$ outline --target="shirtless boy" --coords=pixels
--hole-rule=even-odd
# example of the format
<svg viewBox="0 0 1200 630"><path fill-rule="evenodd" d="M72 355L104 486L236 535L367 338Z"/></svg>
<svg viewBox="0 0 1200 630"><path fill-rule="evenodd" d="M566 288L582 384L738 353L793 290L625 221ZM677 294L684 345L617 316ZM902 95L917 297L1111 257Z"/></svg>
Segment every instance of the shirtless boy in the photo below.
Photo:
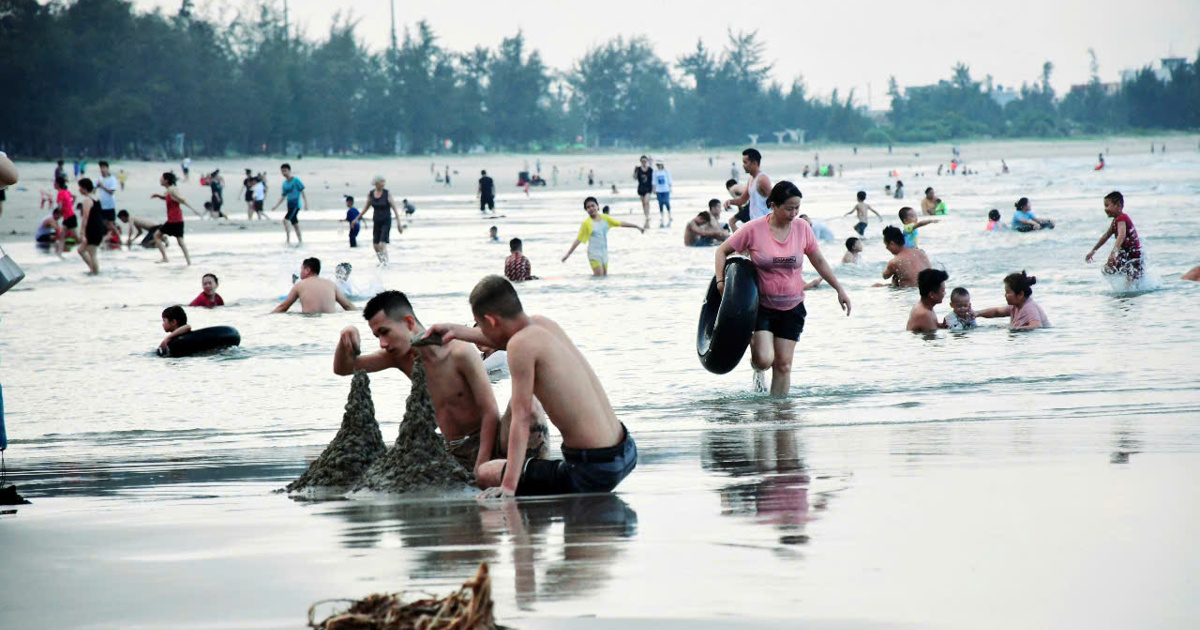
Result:
<svg viewBox="0 0 1200 630"><path fill-rule="evenodd" d="M469 300L479 328L448 324L431 325L429 334L441 334L444 341L459 339L506 350L512 382L511 413L507 458L492 460L478 467L477 475L483 498L611 491L636 467L637 455L636 442L616 417L600 381L578 348L558 325L547 317L527 315L512 284L500 276L487 276L473 288ZM526 460L522 447L532 425L534 397L542 403L551 421L563 435L562 460ZM495 438L496 424L484 424L481 451L488 451Z"/></svg>
<svg viewBox="0 0 1200 630"><path fill-rule="evenodd" d="M163 331L169 333L160 344L160 349L165 350L171 340L177 337L191 332L192 328L187 322L187 316L182 306L178 305L174 305L163 310L161 314Z"/></svg>
<svg viewBox="0 0 1200 630"><path fill-rule="evenodd" d="M885 268L882 275L883 279L890 280L893 287L907 288L917 286L919 273L930 268L931 264L927 255L921 250L906 246L904 233L900 229L893 226L888 226L883 231L884 242L887 249L893 256Z"/></svg>
<svg viewBox="0 0 1200 630"><path fill-rule="evenodd" d="M935 306L943 302L945 295L945 282L949 277L947 273L941 270L932 268L921 271L918 275L918 285L921 298L911 311L906 330L913 332L929 333L937 331L941 326L934 310Z"/></svg>
<svg viewBox="0 0 1200 630"><path fill-rule="evenodd" d="M857 214L858 223L853 227L861 236L865 234L865 230L868 226L869 216L868 212L873 213L882 220L882 216L869 205L866 202L867 193L864 191L858 191L857 196L857 203L845 216L852 214Z"/></svg>
<svg viewBox="0 0 1200 630"><path fill-rule="evenodd" d="M301 269L300 280L293 285L285 299L272 312L277 313L286 312L299 299L304 314L335 313L337 304L347 311L353 311L357 308L347 299L342 291L332 281L319 277L321 264L318 258L308 258L303 261Z"/></svg>
<svg viewBox="0 0 1200 630"><path fill-rule="evenodd" d="M447 449L465 469L479 473L479 465L502 455L508 447L507 432L509 413L499 419L496 402L479 351L464 341L452 341L439 345L412 346L411 339L425 332L405 294L398 291L386 291L376 295L365 306L363 314L372 332L379 340L380 350L360 357L360 337L356 326L343 328L334 357L334 372L339 375L352 375L357 369L374 373L394 367L411 378L418 353L425 369L439 429L447 443ZM535 417L526 445L526 456L544 458L547 453L548 428L543 417ZM481 450L481 438L487 435L485 427L490 429L488 448ZM500 441L495 439L497 421L501 427Z"/></svg>
<svg viewBox="0 0 1200 630"><path fill-rule="evenodd" d="M121 222L133 224L127 230L128 235L126 245L130 250L132 246L132 241L136 238L141 237L144 232L147 236L146 239L152 239L153 233L158 229L159 224L153 221L139 217L131 216L126 210L122 210L116 215ZM148 245L144 242L143 247ZM149 246L153 246L151 242Z"/></svg>

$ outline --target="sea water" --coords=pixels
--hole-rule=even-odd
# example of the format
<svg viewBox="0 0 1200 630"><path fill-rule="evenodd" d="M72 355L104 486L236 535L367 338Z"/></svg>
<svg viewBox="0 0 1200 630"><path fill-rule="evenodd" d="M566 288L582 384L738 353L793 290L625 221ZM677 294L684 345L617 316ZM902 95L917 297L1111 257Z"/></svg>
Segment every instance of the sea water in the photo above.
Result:
<svg viewBox="0 0 1200 630"><path fill-rule="evenodd" d="M271 531L314 531L322 556L389 547L389 531L442 531L430 546L403 536L403 576L369 562L321 588L329 597L369 589L446 586L481 558L500 563L496 586L502 614L626 611L634 615L674 615L675 608L626 595L670 576L646 564L660 560L729 588L699 587L698 614L737 614L739 597L757 602L759 616L790 616L817 609L822 616L855 616L854 606L839 607L816 575L852 579L829 566L840 547L809 543L809 564L792 555L827 510L887 519L886 511L936 500L938 487L913 482L914 497L896 496L904 478L942 464L1010 499L1023 495L976 463L1027 458L1059 464L1093 451L1119 459L1133 452L1200 453L1200 390L1195 387L1196 356L1200 356L1200 286L1177 279L1198 260L1200 155L1182 152L1124 157L1097 173L1086 160L1057 157L1009 159L1010 175L988 167L969 177L904 177L911 197L903 202L883 197L884 169L850 168L842 178L806 179L778 168L775 179L792 175L804 194L801 211L831 226L838 240L821 245L853 304L848 318L828 285L810 291L787 401L752 393L748 361L728 375L707 374L695 355L696 318L713 269L714 249L682 246L682 227L713 197L724 199L724 170L709 178L676 176L674 225L660 230L653 201L651 230L611 229L609 278L593 278L581 253L561 264L583 218L582 197L596 191L618 220L643 223L639 201L600 189L501 189L498 218L482 218L469 192L406 194L420 209L403 235L391 234L391 266L378 268L366 228L355 251L346 245L337 185L301 216L304 246L287 247L277 222L270 231L189 229L190 268L172 246L168 265L152 250L100 252L102 275L91 278L73 253L64 261L37 252L32 243L5 243L29 277L0 300L0 378L6 391L10 478L35 504L20 515L30 520L39 505L75 497L91 510L126 510L151 501L188 513L209 501L281 501L268 492L295 478L337 431L350 379L332 375L332 352L343 327L358 326L367 353L377 347L359 313L271 315L303 258L317 256L331 279L337 262L352 262L354 286L404 290L422 322L473 322L466 295L481 276L502 272L509 238L520 237L539 280L517 286L527 311L558 320L591 363L620 418L638 439L643 458L615 503L521 509L535 525L531 544L468 502L440 507L337 505L289 516ZM981 320L978 330L921 337L903 331L917 292L874 287L888 258L880 236L902 204L917 206L924 186L934 186L950 213L921 231L921 245L954 286L968 288L975 310L1004 304L1003 276L1024 270L1038 279L1033 295L1053 324L1049 329L1011 333L1005 320ZM162 308L194 298L205 272L218 273L226 308L187 310L193 327L230 324L240 330L243 345L205 357L156 358ZM1116 291L1084 257L1109 224L1101 198L1120 189L1158 283ZM583 570L583 587L539 564L540 581L565 580L548 591L524 587L519 549L538 555L548 534L581 513L606 515L583 522L604 562L565 562L562 571ZM409 384L393 373L372 378L375 405L386 443L394 440ZM987 210L998 208L1009 223L1013 202L1024 195L1058 227L1033 233L985 232ZM861 265L839 265L856 218L844 217L860 188L885 219L870 222ZM379 163L309 159L304 169L368 182ZM775 608L779 575L792 575L799 599L823 598L827 606ZM668 552L697 535L711 564L683 561ZM1075 494L1081 488L1023 470L1012 477ZM825 540L871 540L870 531L845 526ZM880 604L891 619L913 618L898 600ZM885 554L864 562L898 566L911 561ZM509 399L508 380L493 384L501 407ZM703 534L679 519L696 508ZM888 589L867 579L862 588L881 597ZM1197 609L1170 599L1184 619ZM954 517L955 532L981 525ZM487 241L490 225L499 226L500 244ZM1194 501L1180 518L1197 524ZM1029 509L1054 510L1049 496ZM505 565L513 543L515 579ZM462 550L458 560L431 549ZM1002 584L1005 570L983 580ZM939 562L946 573L969 570Z"/></svg>

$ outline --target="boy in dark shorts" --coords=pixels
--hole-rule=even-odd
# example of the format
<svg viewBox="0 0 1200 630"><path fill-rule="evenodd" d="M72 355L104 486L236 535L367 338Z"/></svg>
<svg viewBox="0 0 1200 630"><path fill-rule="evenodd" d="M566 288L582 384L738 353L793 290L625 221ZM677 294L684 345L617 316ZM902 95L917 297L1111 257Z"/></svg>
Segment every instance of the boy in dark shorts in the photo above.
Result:
<svg viewBox="0 0 1200 630"><path fill-rule="evenodd" d="M308 203L304 185L300 179L292 174L290 164L284 163L281 167L281 173L285 180L281 188L281 197L273 207L272 211L276 208L286 199L287 203L287 212L283 220L288 245L291 245L291 230L295 231L298 244L302 244L302 238L298 223L298 215L302 208L308 208Z"/></svg>
<svg viewBox="0 0 1200 630"><path fill-rule="evenodd" d="M1142 253L1139 236L1131 218L1124 211L1123 195L1117 191L1113 191L1104 197L1104 213L1113 220L1109 227L1086 257L1086 262L1091 263L1096 252L1111 238L1115 237L1115 243L1102 272L1107 275L1124 274L1130 282L1140 279L1144 272Z"/></svg>
<svg viewBox="0 0 1200 630"><path fill-rule="evenodd" d="M449 324L432 325L426 336L441 335L443 343L457 339L506 350L512 383L511 412L507 458L484 462L475 468L480 488L487 488L479 497L484 498L611 491L637 466L637 444L614 413L598 377L574 343L556 323L546 317L526 315L513 285L502 276L487 276L474 287L469 298L478 328ZM542 403L550 420L563 435L562 460L526 459L525 445L534 416L534 398ZM490 452L497 437L498 422L485 423L481 435L481 452Z"/></svg>

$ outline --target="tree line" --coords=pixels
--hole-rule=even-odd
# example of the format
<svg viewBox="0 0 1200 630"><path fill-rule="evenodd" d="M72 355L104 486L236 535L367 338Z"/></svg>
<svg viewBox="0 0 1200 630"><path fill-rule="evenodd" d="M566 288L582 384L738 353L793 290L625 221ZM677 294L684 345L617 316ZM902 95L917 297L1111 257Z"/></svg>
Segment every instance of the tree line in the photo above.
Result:
<svg viewBox="0 0 1200 630"><path fill-rule="evenodd" d="M785 129L804 129L807 140L878 143L940 140L971 135L1044 136L1142 127L1193 128L1200 124L1200 56L1165 82L1147 67L1114 93L1095 78L1088 88L1058 99L1049 86L1049 64L1040 85L1026 86L1018 99L1002 108L961 63L950 79L924 89L900 93L893 83L891 109L884 124L874 122L852 92L813 97L799 77L786 86L772 80L764 44L755 33L731 32L718 51L699 41L694 50L672 61L659 57L646 37L617 37L590 49L567 70L549 69L519 31L493 47L454 52L441 45L431 25L421 21L379 52L371 52L355 34L356 20L335 16L326 35L313 39L297 36L275 5L264 2L228 20L197 15L191 0L183 0L177 12L136 12L129 0L81 0L43 4L35 0L0 0L0 147L18 155L53 157L64 155L148 157L237 153L381 154L622 147L691 147L745 144L752 133L768 142Z"/></svg>

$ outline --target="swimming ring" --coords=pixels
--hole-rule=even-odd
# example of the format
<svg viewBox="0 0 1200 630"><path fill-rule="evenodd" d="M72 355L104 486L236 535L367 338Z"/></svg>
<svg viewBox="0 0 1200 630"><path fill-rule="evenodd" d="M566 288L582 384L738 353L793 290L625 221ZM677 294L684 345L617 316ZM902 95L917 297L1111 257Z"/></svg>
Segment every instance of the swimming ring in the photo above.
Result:
<svg viewBox="0 0 1200 630"><path fill-rule="evenodd" d="M170 341L165 351L159 347L158 353L160 356L183 357L240 345L240 334L235 328L228 326L216 326L193 331L175 338Z"/></svg>
<svg viewBox="0 0 1200 630"><path fill-rule="evenodd" d="M759 297L755 267L748 258L734 257L727 260L724 282L725 290L723 295L717 290L716 279L711 280L700 316L697 335L697 353L701 363L708 371L718 374L728 373L736 367L746 352L753 334L758 311Z"/></svg>

